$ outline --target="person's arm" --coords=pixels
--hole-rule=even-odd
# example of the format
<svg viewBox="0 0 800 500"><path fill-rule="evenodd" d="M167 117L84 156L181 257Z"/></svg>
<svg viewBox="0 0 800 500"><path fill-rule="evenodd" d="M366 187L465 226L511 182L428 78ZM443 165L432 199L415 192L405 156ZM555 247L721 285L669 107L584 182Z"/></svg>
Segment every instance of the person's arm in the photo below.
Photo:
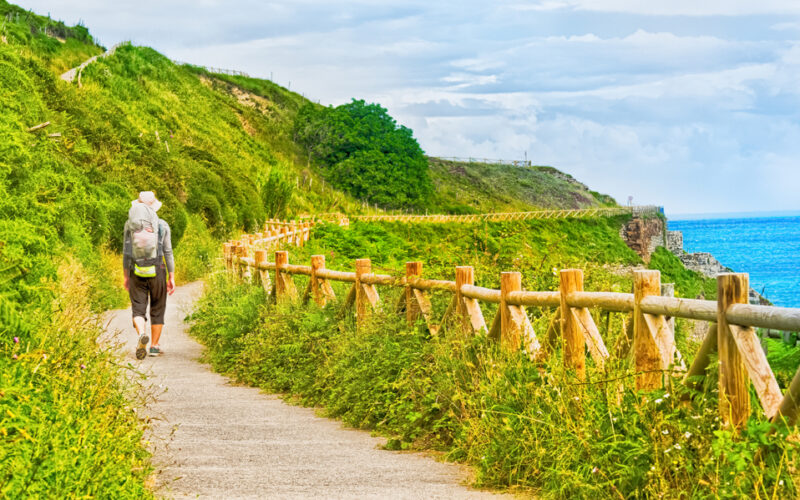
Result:
<svg viewBox="0 0 800 500"><path fill-rule="evenodd" d="M125 289L129 290L129 271L131 267L132 259L132 246L128 224L126 220L123 232L123 263L124 285Z"/></svg>
<svg viewBox="0 0 800 500"><path fill-rule="evenodd" d="M168 274L167 288L169 295L173 294L175 289L174 270L174 260L173 251L171 243L171 230L166 222L162 222L163 233L162 238L162 249L164 260Z"/></svg>

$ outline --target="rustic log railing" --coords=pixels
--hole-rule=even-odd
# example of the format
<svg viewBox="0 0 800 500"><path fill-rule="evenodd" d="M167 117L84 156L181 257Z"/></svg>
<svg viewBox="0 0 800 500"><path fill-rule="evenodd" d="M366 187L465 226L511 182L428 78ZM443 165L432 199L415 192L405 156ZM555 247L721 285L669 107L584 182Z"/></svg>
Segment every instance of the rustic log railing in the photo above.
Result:
<svg viewBox="0 0 800 500"><path fill-rule="evenodd" d="M751 413L749 387L752 382L765 415L774 421L781 419L793 424L797 418L800 399L800 368L786 392L782 393L764 354L754 327L800 331L800 309L748 305L748 274L728 273L718 276L718 301L683 299L662 295L659 270L634 270L634 293L590 292L583 288L583 272L578 269L561 269L559 291L522 291L520 272L501 272L499 290L474 285L474 268L467 266L455 267L455 280L422 279L422 262L407 262L404 277L372 273L370 259L357 259L354 272L327 270L324 255L313 255L310 266L290 265L287 251L275 251L275 262L267 262L267 250L280 243L301 245L309 238L310 224L290 226L274 223L264 233L224 244L223 251L227 269L244 279L257 279L276 302L311 301L323 307L336 296L329 281L353 283L344 301L343 312L354 308L357 324L364 325L372 310L390 307L381 302L377 286L404 288L394 311L404 314L410 325L422 319L432 335L436 335L444 324L455 324L475 334L486 334L510 350L523 349L533 361L546 356L553 338L562 337L564 364L583 380L586 376L586 351L596 367L602 370L610 355L591 313L591 308L633 314L632 342L637 390L661 389L669 376L682 376L684 383L694 385L696 376L704 376L712 353L717 350L719 362L719 401L721 418L734 427L741 427ZM676 348L673 317L711 322L711 328L688 370ZM544 341L538 337L525 311L525 307L556 308ZM452 293L453 297L441 318L436 319L428 294L432 289ZM498 304L498 311L490 324L485 321L480 302ZM296 291L292 275L310 276L309 283L302 296ZM274 283L270 280L269 271L274 273Z"/></svg>
<svg viewBox="0 0 800 500"><path fill-rule="evenodd" d="M649 215L660 213L660 207L652 206L629 206L627 207L606 207L582 209L548 210L540 210L524 212L508 212L477 214L451 215L441 214L422 215L412 214L401 214L357 215L347 218L340 214L320 214L313 216L316 221L335 221L342 225L349 225L350 219L360 221L375 222L438 223L465 222L495 222L540 219L582 218L601 217L610 217L620 215Z"/></svg>

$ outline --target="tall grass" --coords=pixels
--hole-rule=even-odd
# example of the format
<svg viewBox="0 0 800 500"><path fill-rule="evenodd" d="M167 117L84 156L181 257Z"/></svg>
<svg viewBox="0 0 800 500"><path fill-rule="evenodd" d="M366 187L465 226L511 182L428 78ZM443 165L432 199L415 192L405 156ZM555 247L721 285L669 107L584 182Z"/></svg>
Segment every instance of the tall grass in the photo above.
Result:
<svg viewBox="0 0 800 500"><path fill-rule="evenodd" d="M340 317L337 303L325 308L268 305L262 289L237 283L220 273L211 282L194 318L192 333L208 346L207 359L219 370L249 384L285 394L292 401L325 408L325 413L356 427L373 430L389 437L389 449L429 448L443 451L448 459L468 463L477 469L475 485L503 488L547 498L788 498L796 495L798 430L778 427L775 432L762 415L753 415L739 436L722 426L718 416L715 367L710 370L702 390L695 393L674 380L663 391L636 393L631 360L621 357L602 372L590 364L586 383L577 380L562 366L559 345L545 363L532 363L523 352L505 352L484 336L472 336L451 327L432 338L420 324L410 329L398 315L377 313L364 329L356 329L351 316ZM600 327L610 346L614 344L622 328L612 322L610 330ZM392 304L396 297L387 292L383 304Z"/></svg>
<svg viewBox="0 0 800 500"><path fill-rule="evenodd" d="M22 320L13 320L22 312L7 308L2 309L3 320L0 326L0 498L148 498L152 495L145 487L145 478L150 474L149 456L141 444L143 426L134 410L139 404L139 390L123 374L124 368L114 346L98 340L102 332L102 324L93 314L88 300L90 289L85 269L71 259L61 265L58 272L60 280L54 286L52 303L48 310L25 315Z"/></svg>

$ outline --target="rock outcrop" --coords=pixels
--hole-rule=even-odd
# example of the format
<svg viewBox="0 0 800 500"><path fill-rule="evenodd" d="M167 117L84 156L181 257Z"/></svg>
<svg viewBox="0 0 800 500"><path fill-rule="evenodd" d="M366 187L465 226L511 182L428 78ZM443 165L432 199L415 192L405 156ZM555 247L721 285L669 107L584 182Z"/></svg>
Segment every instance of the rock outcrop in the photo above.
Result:
<svg viewBox="0 0 800 500"><path fill-rule="evenodd" d="M692 270L700 273L708 277L716 277L719 273L732 272L731 269L721 264L712 254L705 252L687 253L683 252L679 254L676 254L683 263L685 267Z"/></svg>

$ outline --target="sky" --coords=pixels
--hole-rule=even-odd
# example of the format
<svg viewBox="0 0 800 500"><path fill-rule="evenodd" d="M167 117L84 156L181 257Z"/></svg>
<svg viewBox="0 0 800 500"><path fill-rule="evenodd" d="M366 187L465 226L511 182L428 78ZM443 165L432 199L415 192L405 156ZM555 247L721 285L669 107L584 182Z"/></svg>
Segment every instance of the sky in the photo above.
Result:
<svg viewBox="0 0 800 500"><path fill-rule="evenodd" d="M621 203L663 205L668 214L800 210L800 2L793 0L693 0L649 1L619 0L377 1L136 0L20 0L14 3L72 24L82 21L102 44L110 46L122 40L152 47L178 61L245 71L252 76L268 78L325 105L339 105L355 98L381 103L398 122L412 128L424 151L434 156L527 160L560 168L595 190L613 195Z"/></svg>

